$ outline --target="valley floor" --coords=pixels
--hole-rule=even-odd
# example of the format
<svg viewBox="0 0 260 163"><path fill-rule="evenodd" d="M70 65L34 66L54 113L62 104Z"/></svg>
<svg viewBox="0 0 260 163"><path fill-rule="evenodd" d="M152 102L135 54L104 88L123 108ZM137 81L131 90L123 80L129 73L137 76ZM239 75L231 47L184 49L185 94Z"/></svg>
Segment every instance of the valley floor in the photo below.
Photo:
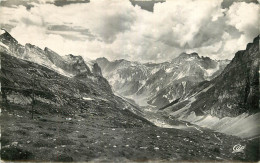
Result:
<svg viewBox="0 0 260 163"><path fill-rule="evenodd" d="M34 119L32 119L30 114L21 109L14 109L12 110L2 109L1 121L2 131L1 143L2 147L1 152L1 156L3 160L49 161L115 161L119 162L136 161L147 161L151 160L156 161L197 160L216 160L220 161L227 160L254 160L257 154L254 152L256 143L236 137L214 132L209 130L203 130L203 133L197 130L183 130L172 128L163 128L154 126L148 127L123 127L120 125L109 126L106 120L102 117L92 114L85 115L79 114L70 117L57 114L51 114L41 115L35 114ZM234 144L248 145L244 153L232 153Z"/></svg>

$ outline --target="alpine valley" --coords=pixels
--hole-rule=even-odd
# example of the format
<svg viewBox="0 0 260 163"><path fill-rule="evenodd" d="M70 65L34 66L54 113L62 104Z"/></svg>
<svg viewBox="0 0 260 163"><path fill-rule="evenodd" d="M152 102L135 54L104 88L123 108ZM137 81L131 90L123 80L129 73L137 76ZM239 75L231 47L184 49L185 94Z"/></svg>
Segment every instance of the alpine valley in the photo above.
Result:
<svg viewBox="0 0 260 163"><path fill-rule="evenodd" d="M5 29L0 36L1 78L1 159L8 161L77 161L102 161L125 162L158 160L169 161L193 160L238 161L257 161L259 157L260 114L259 109L259 37L255 38L252 43L248 44L246 49L237 52L232 60L214 60L208 57L203 57L196 53L182 53L177 57L164 63L145 63L123 60L110 61L105 58L99 58L95 60L87 60L80 56L72 54L62 56L47 47L43 49L29 43L22 45L13 37ZM238 144L246 147L244 152L233 152L233 147Z"/></svg>
<svg viewBox="0 0 260 163"><path fill-rule="evenodd" d="M158 108L170 103L174 101L176 102L185 94L190 91L192 87L203 81L210 80L219 75L230 61L228 60L212 60L207 57L201 57L196 53L189 54L183 53L176 58L168 62L161 63L157 64L153 63L148 63L142 64L138 62L132 62L124 60L118 60L111 62L104 58L99 58L95 61L100 65L104 75L108 80L115 92L126 97L133 98L139 105L144 106L149 104Z"/></svg>

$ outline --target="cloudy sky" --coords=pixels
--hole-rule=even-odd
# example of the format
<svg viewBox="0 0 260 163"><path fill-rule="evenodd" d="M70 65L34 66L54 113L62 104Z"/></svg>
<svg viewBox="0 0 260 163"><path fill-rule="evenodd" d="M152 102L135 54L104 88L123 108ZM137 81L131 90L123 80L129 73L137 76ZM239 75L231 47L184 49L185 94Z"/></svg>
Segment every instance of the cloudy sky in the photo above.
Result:
<svg viewBox="0 0 260 163"><path fill-rule="evenodd" d="M79 55L92 59L99 57L106 57L111 60L125 58L123 59L134 60L144 62L160 62L171 59L177 56L182 52L197 52L203 56L208 56L214 59L232 59L236 51L245 49L247 43L259 34L259 5L257 0L154 0L154 2L148 2L132 0L41 0L0 0L0 26L8 31L22 44L31 43L42 48L48 47L62 55L70 54Z"/></svg>

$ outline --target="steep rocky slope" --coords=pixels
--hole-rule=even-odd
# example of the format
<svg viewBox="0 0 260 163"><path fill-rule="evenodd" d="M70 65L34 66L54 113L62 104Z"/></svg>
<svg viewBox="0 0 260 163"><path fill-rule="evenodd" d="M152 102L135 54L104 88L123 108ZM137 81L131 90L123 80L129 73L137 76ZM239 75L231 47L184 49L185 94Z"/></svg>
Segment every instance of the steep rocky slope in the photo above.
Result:
<svg viewBox="0 0 260 163"><path fill-rule="evenodd" d="M131 111L140 113L139 109L113 94L109 84L105 78L102 75L100 67L95 62L91 70L87 65L81 56L67 55L62 57L48 48L43 50L36 46L27 43L25 46L20 45L7 31L0 36L1 45L0 43L0 51L2 55L2 91L5 95L6 102L13 98L13 102L17 104L21 103L27 105L31 104L32 98L29 93L32 89L33 84L35 84L35 89L39 94L43 93L43 97L36 95L36 98L41 101L55 105L68 105L72 103L71 99L88 100L89 103L95 103L94 101L98 99L101 100L106 100L110 102L111 107L116 107L117 103L122 109L130 109ZM50 95L50 97L45 97L45 95Z"/></svg>
<svg viewBox="0 0 260 163"><path fill-rule="evenodd" d="M25 44L25 46L19 44L17 40L10 35L7 31L4 31L0 36L0 50L5 52L11 55L21 59L30 61L39 64L55 71L59 73L60 74L70 77L72 77L78 74L83 72L87 72L89 74L93 73L96 75L102 75L102 73L100 73L99 66L91 64L91 65L86 63L84 59L80 56L75 56L71 54L65 56L61 56L47 47L43 50L40 48L36 46L29 43Z"/></svg>
<svg viewBox="0 0 260 163"><path fill-rule="evenodd" d="M259 118L260 120L259 107L259 37L256 37L253 42L248 44L246 50L238 51L231 62L218 77L210 81L200 83L197 88L194 89L184 97L179 100L180 102L166 108L161 108L173 117L183 120L192 122L201 126L207 127L226 133L247 137L258 135L260 135Z"/></svg>
<svg viewBox="0 0 260 163"><path fill-rule="evenodd" d="M139 105L145 105L149 104L157 107L161 107L174 101L179 99L185 94L194 86L200 82L206 80L210 80L217 76L225 67L229 62L228 60L219 61L213 60L207 57L201 57L196 53L189 54L183 53L176 58L171 61L158 64L154 64L150 63L143 64L138 62L132 62L124 60L118 60L110 62L105 58L100 58L95 61L100 65L104 75L108 80L112 87L117 93L130 98L136 100Z"/></svg>
<svg viewBox="0 0 260 163"><path fill-rule="evenodd" d="M178 57L174 59L169 63L164 65L162 69L153 75L148 79L146 83L140 90L137 94L138 95L146 94L149 98L148 99L148 103L155 106L160 107L179 99L185 94L193 87L200 82L206 80L210 80L218 75L224 68L229 61L218 61L212 60L207 57L201 57L196 53L187 54L182 52ZM153 95L155 91L156 95Z"/></svg>
<svg viewBox="0 0 260 163"><path fill-rule="evenodd" d="M29 61L21 60L1 52L1 62L2 66L1 73L1 80L3 99L7 104L11 103L13 104L27 106L32 104L32 94L36 102L43 105L50 106L42 110L36 110L36 112L41 112L45 113L49 112L58 112L57 107L64 107L63 113L70 114L80 111L84 112L89 109L91 109L95 112L99 112L105 115L106 113L115 114L114 111L118 112L122 112L122 117L124 112L128 113L125 118L131 113L122 110L132 109L131 105L113 94L111 89L107 81L103 77L99 76L89 75L86 71L71 78L61 75L45 67ZM107 106L105 110L99 107L103 105ZM53 111L48 109L53 108ZM138 111L135 107L134 110Z"/></svg>

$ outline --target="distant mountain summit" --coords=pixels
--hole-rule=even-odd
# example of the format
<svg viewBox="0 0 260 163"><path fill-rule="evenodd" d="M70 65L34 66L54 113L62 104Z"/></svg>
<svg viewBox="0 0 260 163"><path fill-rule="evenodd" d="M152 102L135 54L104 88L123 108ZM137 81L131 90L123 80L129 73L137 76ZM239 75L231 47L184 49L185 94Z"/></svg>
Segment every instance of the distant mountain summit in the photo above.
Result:
<svg viewBox="0 0 260 163"><path fill-rule="evenodd" d="M145 105L149 104L157 107L161 107L174 101L180 98L192 88L195 85L200 82L213 79L215 77L220 74L225 67L229 62L228 60L223 61L219 60L213 60L208 57L201 57L196 53L186 54L188 53L181 53L179 56L169 62L166 62L157 64L153 63L154 64L148 63L144 64L137 62L132 62L125 60L121 60L109 61L105 58L98 58L96 61L100 66L103 72L103 74L108 80L115 92L122 95L135 99L139 105Z"/></svg>
<svg viewBox="0 0 260 163"><path fill-rule="evenodd" d="M225 133L238 135L243 137L247 137L260 134L259 121L260 117L259 110L259 36L254 39L254 41L248 44L245 50L238 51L233 59L219 75L210 81L200 83L189 92L184 97L180 98L178 103L175 103L170 106L164 107L162 109L165 113L181 120L188 121L198 125L211 128Z"/></svg>

